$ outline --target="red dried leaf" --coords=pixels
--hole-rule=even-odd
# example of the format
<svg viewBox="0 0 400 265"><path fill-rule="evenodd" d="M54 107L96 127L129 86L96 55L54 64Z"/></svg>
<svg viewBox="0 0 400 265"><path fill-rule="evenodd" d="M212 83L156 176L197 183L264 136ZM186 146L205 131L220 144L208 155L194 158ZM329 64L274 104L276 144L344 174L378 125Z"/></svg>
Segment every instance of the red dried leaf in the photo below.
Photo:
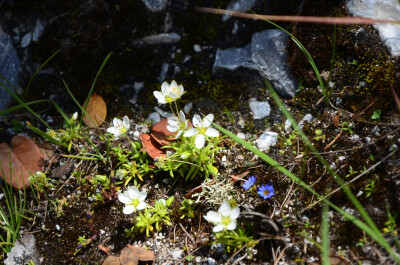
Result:
<svg viewBox="0 0 400 265"><path fill-rule="evenodd" d="M28 179L30 173L34 173L37 171L43 171L44 167L44 161L42 153L36 144L30 138L23 136L15 136L12 138L11 145L12 149L5 143L0 144L0 177L14 188L19 189L30 187ZM10 176L10 162L11 164L11 179Z"/></svg>
<svg viewBox="0 0 400 265"><path fill-rule="evenodd" d="M147 134L140 134L140 138L142 142L143 146L143 148L149 155L151 157L154 159L158 157L166 157L166 154L164 149L161 149L161 146L154 138Z"/></svg>
<svg viewBox="0 0 400 265"><path fill-rule="evenodd" d="M128 244L127 246L135 253L140 261L153 261L155 258L154 252L146 249L144 248L138 247L136 246L132 246Z"/></svg>
<svg viewBox="0 0 400 265"><path fill-rule="evenodd" d="M175 137L177 132L170 132L167 128L166 126L168 125L168 119L164 119L157 123L153 126L151 136L161 145L169 145L169 141L172 141L177 139Z"/></svg>

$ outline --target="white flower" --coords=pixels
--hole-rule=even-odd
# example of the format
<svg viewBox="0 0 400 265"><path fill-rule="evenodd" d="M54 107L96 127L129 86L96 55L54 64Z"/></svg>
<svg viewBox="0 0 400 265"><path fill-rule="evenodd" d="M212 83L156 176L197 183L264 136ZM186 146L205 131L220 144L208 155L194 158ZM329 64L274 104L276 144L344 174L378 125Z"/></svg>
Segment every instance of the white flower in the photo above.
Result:
<svg viewBox="0 0 400 265"><path fill-rule="evenodd" d="M122 122L120 119L114 118L113 120L113 124L114 126L107 129L107 132L111 133L115 136L113 137L118 137L127 133L130 127L130 125L129 118L126 116L125 115Z"/></svg>
<svg viewBox="0 0 400 265"><path fill-rule="evenodd" d="M76 121L78 117L78 113L76 112L72 115L71 119Z"/></svg>
<svg viewBox="0 0 400 265"><path fill-rule="evenodd" d="M209 128L214 118L214 114L208 114L202 121L200 116L196 114L193 118L193 126L197 128L192 128L185 132L183 136L186 137L190 137L196 135L195 142L195 146L199 149L203 147L205 142L205 136L213 137L217 137L219 136L219 132L215 129L213 128Z"/></svg>
<svg viewBox="0 0 400 265"><path fill-rule="evenodd" d="M179 118L175 116L171 117L168 117L168 122L167 129L171 132L177 132L176 138L179 138L183 131L187 129L188 125L188 121L187 121L183 112L184 111L180 111L179 116Z"/></svg>
<svg viewBox="0 0 400 265"><path fill-rule="evenodd" d="M115 176L117 179L123 180L124 176L128 174L128 171L124 169L118 169Z"/></svg>
<svg viewBox="0 0 400 265"><path fill-rule="evenodd" d="M170 85L166 82L163 82L161 86L161 92L159 91L154 91L153 93L156 98L157 99L159 104L164 104L172 102L180 98L185 92L183 86L181 85L178 86L176 82L173 80Z"/></svg>
<svg viewBox="0 0 400 265"><path fill-rule="evenodd" d="M240 212L240 208L236 207L232 209L227 201L225 201L220 207L217 212L213 211L209 211L204 217L207 221L215 225L212 231L216 233L221 231L224 229L230 230L234 230L236 227L236 220L239 216Z"/></svg>
<svg viewBox="0 0 400 265"><path fill-rule="evenodd" d="M47 129L46 134L48 135L54 139L58 141L59 141L61 140L59 134L53 130L51 130Z"/></svg>
<svg viewBox="0 0 400 265"><path fill-rule="evenodd" d="M147 205L145 201L146 195L147 197L147 192L145 191L140 192L136 186L129 186L125 192L122 192L118 191L118 200L126 205L123 209L123 213L126 214L131 214L132 212L136 212L136 210L143 210L146 206Z"/></svg>

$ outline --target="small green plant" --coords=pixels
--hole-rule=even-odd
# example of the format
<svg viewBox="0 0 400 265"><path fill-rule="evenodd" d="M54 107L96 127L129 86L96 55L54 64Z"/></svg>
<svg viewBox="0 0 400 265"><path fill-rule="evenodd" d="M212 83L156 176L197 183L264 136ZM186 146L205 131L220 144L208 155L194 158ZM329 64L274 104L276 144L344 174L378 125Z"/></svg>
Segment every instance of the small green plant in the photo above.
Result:
<svg viewBox="0 0 400 265"><path fill-rule="evenodd" d="M366 194L365 195L367 198L371 196L374 191L376 190L376 183L379 179L378 175L377 177L376 175L374 178L369 180L369 183L365 185L364 190Z"/></svg>
<svg viewBox="0 0 400 265"><path fill-rule="evenodd" d="M225 245L227 252L235 251L245 246L250 257L251 257L251 248L255 246L258 242L259 241L254 240L253 236L246 234L245 230L241 228L237 228L237 229L232 231L228 230L225 230L219 233L215 234L216 239L213 244L217 244L220 243Z"/></svg>
<svg viewBox="0 0 400 265"><path fill-rule="evenodd" d="M342 126L342 130L347 131L352 135L353 133L354 124L350 123L346 121L345 121L340 125Z"/></svg>
<svg viewBox="0 0 400 265"><path fill-rule="evenodd" d="M182 206L178 209L180 210L182 214L180 218L180 219L189 218L194 218L195 216L195 208L197 205L193 200L189 199L184 199L181 203Z"/></svg>
<svg viewBox="0 0 400 265"><path fill-rule="evenodd" d="M371 120L379 120L381 117L381 110L375 110L372 115L371 118Z"/></svg>
<svg viewBox="0 0 400 265"><path fill-rule="evenodd" d="M17 195L14 194L12 187L5 183L1 186L4 196L5 203L5 207L0 206L0 228L5 234L5 236L0 233L0 249L6 253L10 252L15 243L20 237L19 230L23 219L27 219L30 220L30 218L26 217L27 212L26 207L26 190L16 192ZM13 175L13 170L10 163L10 179ZM4 177L4 172L0 162L0 172ZM11 184L11 178L10 181Z"/></svg>
<svg viewBox="0 0 400 265"><path fill-rule="evenodd" d="M135 218L136 224L130 229L126 229L125 232L129 235L133 235L133 231L136 229L140 231L141 233L146 232L146 236L149 237L154 228L159 232L162 228L163 223L167 225L171 226L171 222L169 216L170 212L169 208L174 200L173 196L165 200L157 200L153 206L149 206L145 208L144 212L139 212L139 216Z"/></svg>
<svg viewBox="0 0 400 265"><path fill-rule="evenodd" d="M41 200L41 196L43 195L47 198L47 193L50 188L54 188L55 187L51 182L50 183L51 179L46 176L47 172L45 172L38 171L34 174L31 174L28 179L29 182L32 188L35 192L33 193L36 198L37 202Z"/></svg>

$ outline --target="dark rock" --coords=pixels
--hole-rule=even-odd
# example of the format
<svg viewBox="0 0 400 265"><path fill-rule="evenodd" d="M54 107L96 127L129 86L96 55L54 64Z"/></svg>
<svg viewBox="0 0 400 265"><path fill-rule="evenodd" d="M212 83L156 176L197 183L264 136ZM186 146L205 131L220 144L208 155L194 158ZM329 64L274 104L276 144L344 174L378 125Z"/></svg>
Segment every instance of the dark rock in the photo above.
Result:
<svg viewBox="0 0 400 265"><path fill-rule="evenodd" d="M230 3L226 8L228 10L239 12L246 12L253 8L256 2L255 0L238 0ZM227 15L223 15L222 20L224 21L228 20L231 16L226 14Z"/></svg>
<svg viewBox="0 0 400 265"><path fill-rule="evenodd" d="M167 4L168 0L142 0L142 1L149 10L153 12L159 12L164 10Z"/></svg>
<svg viewBox="0 0 400 265"><path fill-rule="evenodd" d="M160 34L147 36L138 40L134 41L134 45L138 47L142 47L147 45L166 44L171 44L179 42L181 40L181 36L179 34L175 33L162 33Z"/></svg>
<svg viewBox="0 0 400 265"><path fill-rule="evenodd" d="M213 74L228 70L238 72L240 69L245 68L252 70L256 70L261 76L270 80L279 94L284 97L294 97L298 85L294 76L286 63L287 59L287 44L289 36L281 30L272 29L253 34L251 43L242 48L229 48L225 50L218 49L217 52L213 68Z"/></svg>
<svg viewBox="0 0 400 265"><path fill-rule="evenodd" d="M15 49L12 44L10 36L4 32L0 26L0 75L4 78L9 82L15 86L17 86L18 82L18 76L20 71L21 63L17 53ZM0 111L1 111L7 108L11 98L11 96L0 83ZM0 82L4 85L11 89L13 88L2 80Z"/></svg>
<svg viewBox="0 0 400 265"><path fill-rule="evenodd" d="M35 265L40 265L39 253L36 246L36 242L35 238L33 234L26 234L22 236L21 240L15 242L15 244L10 253L7 254L7 258L5 261L4 265L23 265L27 264L31 259Z"/></svg>

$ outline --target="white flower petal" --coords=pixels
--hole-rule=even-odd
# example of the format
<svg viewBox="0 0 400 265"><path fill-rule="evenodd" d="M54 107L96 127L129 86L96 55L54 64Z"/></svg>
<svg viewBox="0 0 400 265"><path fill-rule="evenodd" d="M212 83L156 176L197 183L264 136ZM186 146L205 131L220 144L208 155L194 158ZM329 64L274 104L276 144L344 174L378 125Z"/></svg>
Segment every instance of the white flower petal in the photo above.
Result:
<svg viewBox="0 0 400 265"><path fill-rule="evenodd" d="M222 221L221 215L217 212L213 211L209 211L204 217L208 222L213 223L213 224L218 223Z"/></svg>
<svg viewBox="0 0 400 265"><path fill-rule="evenodd" d="M121 127L122 125L122 121L119 119L118 118L114 118L113 121L114 128L115 127Z"/></svg>
<svg viewBox="0 0 400 265"><path fill-rule="evenodd" d="M196 114L195 114L193 118L193 125L194 127L198 127L200 124L200 126L202 125L202 121L200 116Z"/></svg>
<svg viewBox="0 0 400 265"><path fill-rule="evenodd" d="M168 125L166 127L168 131L172 132L176 132L179 128L179 127Z"/></svg>
<svg viewBox="0 0 400 265"><path fill-rule="evenodd" d="M147 192L145 191L141 191L143 192L138 192L138 197L140 201L144 201L147 195Z"/></svg>
<svg viewBox="0 0 400 265"><path fill-rule="evenodd" d="M136 211L135 207L131 205L128 205L123 208L123 213L126 214L130 214Z"/></svg>
<svg viewBox="0 0 400 265"><path fill-rule="evenodd" d="M236 227L236 222L235 221L231 221L226 228L228 230L234 230Z"/></svg>
<svg viewBox="0 0 400 265"><path fill-rule="evenodd" d="M231 208L229 203L226 201L224 202L223 202L218 210L218 212L222 215L226 217L230 216L231 212Z"/></svg>
<svg viewBox="0 0 400 265"><path fill-rule="evenodd" d="M182 122L185 122L186 120L185 116L183 111L181 110L179 114L179 117Z"/></svg>
<svg viewBox="0 0 400 265"><path fill-rule="evenodd" d="M123 121L123 125L125 128L129 128L130 126L129 118L126 116L124 116Z"/></svg>
<svg viewBox="0 0 400 265"><path fill-rule="evenodd" d="M200 149L204 146L205 140L205 136L202 134L198 134L196 137L195 142L196 148Z"/></svg>
<svg viewBox="0 0 400 265"><path fill-rule="evenodd" d="M233 220L237 219L239 217L240 213L240 209L238 207L234 207L236 208L232 209L230 216L230 219Z"/></svg>
<svg viewBox="0 0 400 265"><path fill-rule="evenodd" d="M219 135L219 133L216 129L212 128L208 128L205 133L205 135L209 136L210 137L218 137Z"/></svg>
<svg viewBox="0 0 400 265"><path fill-rule="evenodd" d="M199 133L197 129L196 128L192 128L190 129L184 133L184 137L190 137L195 135Z"/></svg>
<svg viewBox="0 0 400 265"><path fill-rule="evenodd" d="M139 196L139 191L136 186L132 186L128 187L127 191L126 191L128 195L131 199L138 198Z"/></svg>
<svg viewBox="0 0 400 265"><path fill-rule="evenodd" d="M224 228L225 227L221 224L216 225L213 229L213 232L216 233L222 231Z"/></svg>
<svg viewBox="0 0 400 265"><path fill-rule="evenodd" d="M212 114L208 114L203 120L203 126L206 128L210 126L212 121L213 121L214 117L214 115Z"/></svg>
<svg viewBox="0 0 400 265"><path fill-rule="evenodd" d="M176 136L176 138L179 138L183 132L183 130L179 130Z"/></svg>
<svg viewBox="0 0 400 265"><path fill-rule="evenodd" d="M164 93L162 94L166 94L169 90L170 85L166 82L163 82L161 86L161 91Z"/></svg>
<svg viewBox="0 0 400 265"><path fill-rule="evenodd" d="M170 87L173 88L174 87L178 88L178 85L175 80L172 80L171 84L170 82Z"/></svg>
<svg viewBox="0 0 400 265"><path fill-rule="evenodd" d="M118 199L121 203L128 204L131 202L131 198L125 193L118 193Z"/></svg>
<svg viewBox="0 0 400 265"><path fill-rule="evenodd" d="M146 208L147 204L144 202L140 202L138 206L137 205L137 210L142 210Z"/></svg>

